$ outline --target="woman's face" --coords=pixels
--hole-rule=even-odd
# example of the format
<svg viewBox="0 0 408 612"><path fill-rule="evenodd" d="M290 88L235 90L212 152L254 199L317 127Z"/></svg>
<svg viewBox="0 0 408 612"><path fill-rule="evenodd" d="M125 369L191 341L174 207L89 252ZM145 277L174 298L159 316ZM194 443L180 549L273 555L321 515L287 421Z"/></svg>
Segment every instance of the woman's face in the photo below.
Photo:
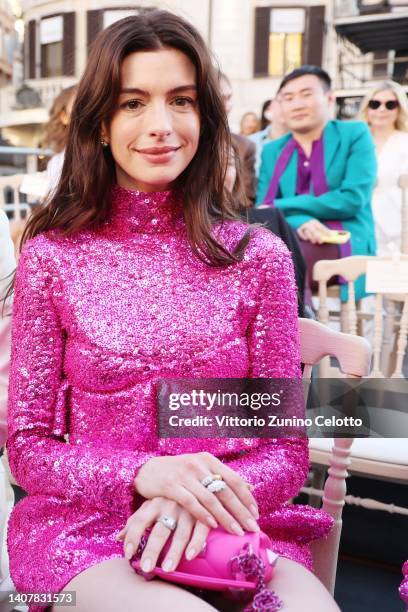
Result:
<svg viewBox="0 0 408 612"><path fill-rule="evenodd" d="M198 148L200 132L200 120L197 97L195 67L186 55L176 49L167 48L157 51L135 52L126 57L121 68L121 91L116 109L109 128L102 128L102 137L110 145L116 168L116 178L119 185L129 189L149 192L169 189L171 185L187 167L193 158Z"/></svg>
<svg viewBox="0 0 408 612"><path fill-rule="evenodd" d="M384 90L376 93L371 99L380 103L380 106L376 109L367 108L368 123L373 127L387 128L392 129L395 125L398 118L399 111L399 107L397 104L396 108L390 110L386 108L386 103L390 101L394 102L398 102L397 98L392 90Z"/></svg>
<svg viewBox="0 0 408 612"><path fill-rule="evenodd" d="M258 121L257 117L255 113L246 113L243 117L241 123L241 134L245 135L249 135L255 133L258 129Z"/></svg>

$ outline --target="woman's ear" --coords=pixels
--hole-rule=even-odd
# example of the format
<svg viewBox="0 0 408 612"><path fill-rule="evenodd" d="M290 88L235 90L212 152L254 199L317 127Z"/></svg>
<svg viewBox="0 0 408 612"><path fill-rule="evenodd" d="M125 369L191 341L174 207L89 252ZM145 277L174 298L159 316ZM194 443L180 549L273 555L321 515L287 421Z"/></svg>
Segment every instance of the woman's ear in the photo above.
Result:
<svg viewBox="0 0 408 612"><path fill-rule="evenodd" d="M64 108L60 113L59 117L61 122L64 126L68 126L68 125L70 121L70 116Z"/></svg>
<svg viewBox="0 0 408 612"><path fill-rule="evenodd" d="M108 130L106 125L105 122L102 122L101 125L100 136L101 140L105 141L108 145L109 143L109 130Z"/></svg>

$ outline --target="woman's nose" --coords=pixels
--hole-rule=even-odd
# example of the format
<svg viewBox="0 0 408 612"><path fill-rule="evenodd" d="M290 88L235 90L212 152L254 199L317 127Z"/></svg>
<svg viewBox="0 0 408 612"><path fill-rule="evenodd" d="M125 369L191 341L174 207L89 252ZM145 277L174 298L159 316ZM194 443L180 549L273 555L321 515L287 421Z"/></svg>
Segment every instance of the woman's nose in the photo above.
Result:
<svg viewBox="0 0 408 612"><path fill-rule="evenodd" d="M148 131L151 136L162 137L167 136L172 133L172 128L171 115L169 109L167 109L165 105L152 105L152 106L147 115L148 127Z"/></svg>

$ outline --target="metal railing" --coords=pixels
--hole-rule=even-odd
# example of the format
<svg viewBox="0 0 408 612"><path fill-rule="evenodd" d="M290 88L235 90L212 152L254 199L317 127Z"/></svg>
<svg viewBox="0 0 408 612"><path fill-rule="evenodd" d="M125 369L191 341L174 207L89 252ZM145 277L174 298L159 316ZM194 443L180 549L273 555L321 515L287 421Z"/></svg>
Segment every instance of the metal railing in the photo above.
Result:
<svg viewBox="0 0 408 612"><path fill-rule="evenodd" d="M32 173L37 172L38 166L38 159L42 159L46 157L51 157L55 152L51 149L46 149L35 147L26 147L4 146L0 146L0 155L3 154L10 155L25 156L26 160L26 173ZM0 162L1 165L1 159Z"/></svg>

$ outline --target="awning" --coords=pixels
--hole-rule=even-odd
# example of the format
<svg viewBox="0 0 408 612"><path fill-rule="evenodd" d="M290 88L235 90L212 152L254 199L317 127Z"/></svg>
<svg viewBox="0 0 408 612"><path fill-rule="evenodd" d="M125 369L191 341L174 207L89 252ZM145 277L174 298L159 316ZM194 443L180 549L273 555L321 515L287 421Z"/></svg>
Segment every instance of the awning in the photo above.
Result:
<svg viewBox="0 0 408 612"><path fill-rule="evenodd" d="M383 50L394 50L399 51L408 49L408 13L401 14L385 13L341 19L336 20L335 24L335 28L338 34L346 38L360 49L364 53Z"/></svg>

